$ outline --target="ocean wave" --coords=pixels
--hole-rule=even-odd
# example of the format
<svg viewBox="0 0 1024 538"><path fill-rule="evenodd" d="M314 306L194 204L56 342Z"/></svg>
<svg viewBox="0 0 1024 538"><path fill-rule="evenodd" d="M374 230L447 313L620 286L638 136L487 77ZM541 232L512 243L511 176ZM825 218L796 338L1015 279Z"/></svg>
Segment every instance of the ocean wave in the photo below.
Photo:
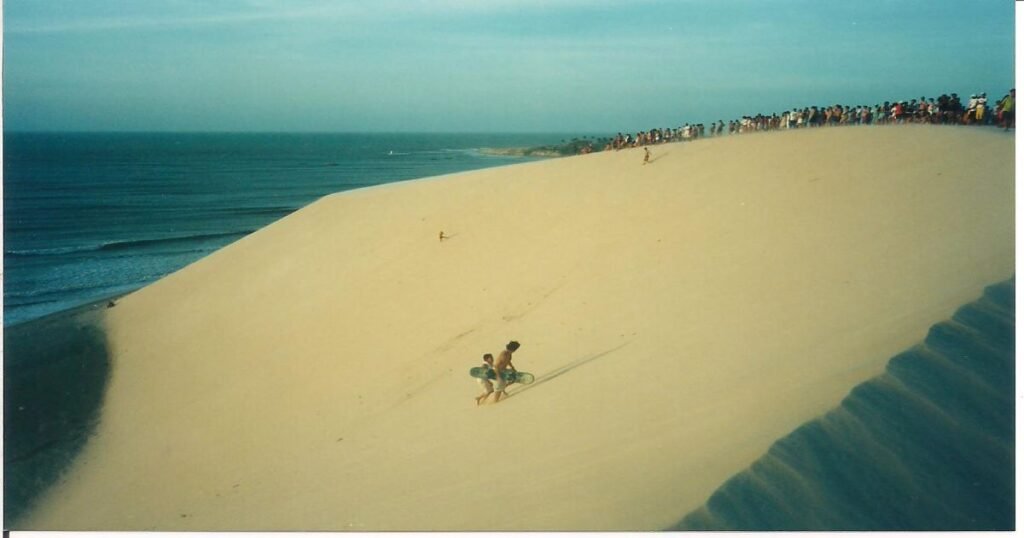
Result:
<svg viewBox="0 0 1024 538"><path fill-rule="evenodd" d="M8 256L18 257L41 256L54 256L82 252L86 252L99 250L102 246L90 245L83 246L62 247L50 248L31 249L19 250L5 250L4 254Z"/></svg>
<svg viewBox="0 0 1024 538"><path fill-rule="evenodd" d="M230 238L240 238L245 236L254 232L256 230L243 230L245 231L225 232L164 237L113 242L102 245L99 250L104 251L112 251L176 243L205 241L210 240Z"/></svg>
<svg viewBox="0 0 1024 538"><path fill-rule="evenodd" d="M186 243L229 238L242 238L256 230L243 230L245 231L213 233L137 239L78 246L34 249L20 249L6 250L4 255L14 257L31 257L56 256L86 252L106 252L144 248L161 245Z"/></svg>
<svg viewBox="0 0 1024 538"><path fill-rule="evenodd" d="M1014 416L1015 349L1014 284L1012 280L988 288L981 299L959 309L951 320L933 326L923 343L891 359L884 374L855 387L838 408L777 441L763 457L720 487L701 508L687 515L672 530L1013 530L1015 521L1014 484L1015 449Z"/></svg>
<svg viewBox="0 0 1024 538"><path fill-rule="evenodd" d="M71 285L58 289L43 289L28 291L13 291L5 290L3 295L5 309L13 307L24 307L42 304L66 302L74 302L85 303L108 294L113 290L133 289L139 288L160 278L166 276L166 272L148 272L130 278L126 278L116 283L102 282L91 284Z"/></svg>
<svg viewBox="0 0 1024 538"><path fill-rule="evenodd" d="M384 155L389 156L429 155L469 154L473 153L478 150L475 148L439 148L435 149L416 150L406 151L402 151L390 150Z"/></svg>

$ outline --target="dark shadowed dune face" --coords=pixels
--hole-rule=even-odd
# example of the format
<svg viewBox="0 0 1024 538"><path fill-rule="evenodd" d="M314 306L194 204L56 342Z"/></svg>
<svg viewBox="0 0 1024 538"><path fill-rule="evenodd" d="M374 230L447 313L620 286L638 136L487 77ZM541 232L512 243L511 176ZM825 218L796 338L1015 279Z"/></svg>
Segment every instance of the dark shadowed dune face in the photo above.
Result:
<svg viewBox="0 0 1024 538"><path fill-rule="evenodd" d="M890 360L886 373L856 387L838 408L775 443L764 457L720 487L703 506L680 521L674 529L763 530L1012 530L1014 526L1014 349L1014 279L988 288L981 299L959 309L952 319L933 326L924 342Z"/></svg>
<svg viewBox="0 0 1024 538"><path fill-rule="evenodd" d="M11 528L49 486L61 479L62 474L85 444L97 421L110 369L106 338L89 313L79 318L74 311L4 329L4 527Z"/></svg>

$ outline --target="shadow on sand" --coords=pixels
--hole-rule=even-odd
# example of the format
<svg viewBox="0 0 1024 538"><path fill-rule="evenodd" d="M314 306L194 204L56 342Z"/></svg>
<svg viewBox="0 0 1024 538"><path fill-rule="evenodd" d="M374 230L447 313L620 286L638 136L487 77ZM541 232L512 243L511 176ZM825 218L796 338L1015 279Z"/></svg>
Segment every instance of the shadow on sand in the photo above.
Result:
<svg viewBox="0 0 1024 538"><path fill-rule="evenodd" d="M891 359L884 374L855 387L837 408L777 441L763 457L721 486L702 507L683 518L670 530L892 530L1013 530L1015 522L1015 434L1014 425L1015 343L1014 280L986 288L984 297L959 309L951 319L933 326L923 342Z"/></svg>
<svg viewBox="0 0 1024 538"><path fill-rule="evenodd" d="M514 392L509 394L509 398L534 388L559 377L579 367L589 363L595 360L608 355L626 346L629 342L624 343L599 353L577 359L553 370L538 376L532 384L528 385L524 385Z"/></svg>
<svg viewBox="0 0 1024 538"><path fill-rule="evenodd" d="M57 482L85 444L97 424L110 370L106 337L99 325L100 314L80 309L6 328L4 335L4 529L12 529L47 488Z"/></svg>
<svg viewBox="0 0 1024 538"><path fill-rule="evenodd" d="M650 160L649 159L648 164L652 164L655 162L659 160L663 157L671 153L666 151L664 152L659 152L656 154L652 152L652 156Z"/></svg>

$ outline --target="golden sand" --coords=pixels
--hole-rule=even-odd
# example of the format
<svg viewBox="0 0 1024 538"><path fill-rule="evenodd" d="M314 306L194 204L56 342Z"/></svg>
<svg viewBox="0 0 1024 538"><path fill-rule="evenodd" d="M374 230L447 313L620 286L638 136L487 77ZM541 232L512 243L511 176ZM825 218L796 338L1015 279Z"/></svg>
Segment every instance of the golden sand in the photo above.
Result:
<svg viewBox="0 0 1024 538"><path fill-rule="evenodd" d="M774 441L838 404L851 387L881 372L888 358L923 338L929 326L1014 272L1013 137L993 130L950 127L894 126L756 134L652 147L653 163L642 167L643 149L593 154L370 188L330 196L120 301L106 316L113 370L96 434L70 469L65 482L49 491L19 528L58 530L641 530L666 528L700 505L719 485L763 454ZM512 338L523 343L513 363L538 377L498 405L475 406L479 387L466 371Z"/></svg>

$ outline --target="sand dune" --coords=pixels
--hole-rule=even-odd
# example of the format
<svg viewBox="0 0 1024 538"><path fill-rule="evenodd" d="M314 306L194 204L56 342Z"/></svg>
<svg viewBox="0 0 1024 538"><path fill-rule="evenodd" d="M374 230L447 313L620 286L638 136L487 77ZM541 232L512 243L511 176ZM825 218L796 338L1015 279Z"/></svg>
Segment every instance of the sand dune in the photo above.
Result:
<svg viewBox="0 0 1024 538"><path fill-rule="evenodd" d="M634 530L667 528L703 504L719 486L763 455L775 441L836 406L855 385L883 372L887 359L922 339L930 326L1014 272L1013 137L984 129L896 126L828 129L743 136L653 147L654 163L641 167L642 149L566 158L371 188L330 196L120 301L104 319L112 368L98 427L61 484L46 492L18 529L213 530ZM485 351L495 353L511 338L522 342L514 363L538 378L498 405L475 407L478 386L466 373Z"/></svg>
<svg viewBox="0 0 1024 538"><path fill-rule="evenodd" d="M837 409L805 425L773 445L768 453L717 491L701 509L685 517L677 529L756 530L1013 530L1015 521L1014 468L1014 281L987 288L983 298L958 310L952 319L933 326L924 342L890 360L885 373L856 387Z"/></svg>

